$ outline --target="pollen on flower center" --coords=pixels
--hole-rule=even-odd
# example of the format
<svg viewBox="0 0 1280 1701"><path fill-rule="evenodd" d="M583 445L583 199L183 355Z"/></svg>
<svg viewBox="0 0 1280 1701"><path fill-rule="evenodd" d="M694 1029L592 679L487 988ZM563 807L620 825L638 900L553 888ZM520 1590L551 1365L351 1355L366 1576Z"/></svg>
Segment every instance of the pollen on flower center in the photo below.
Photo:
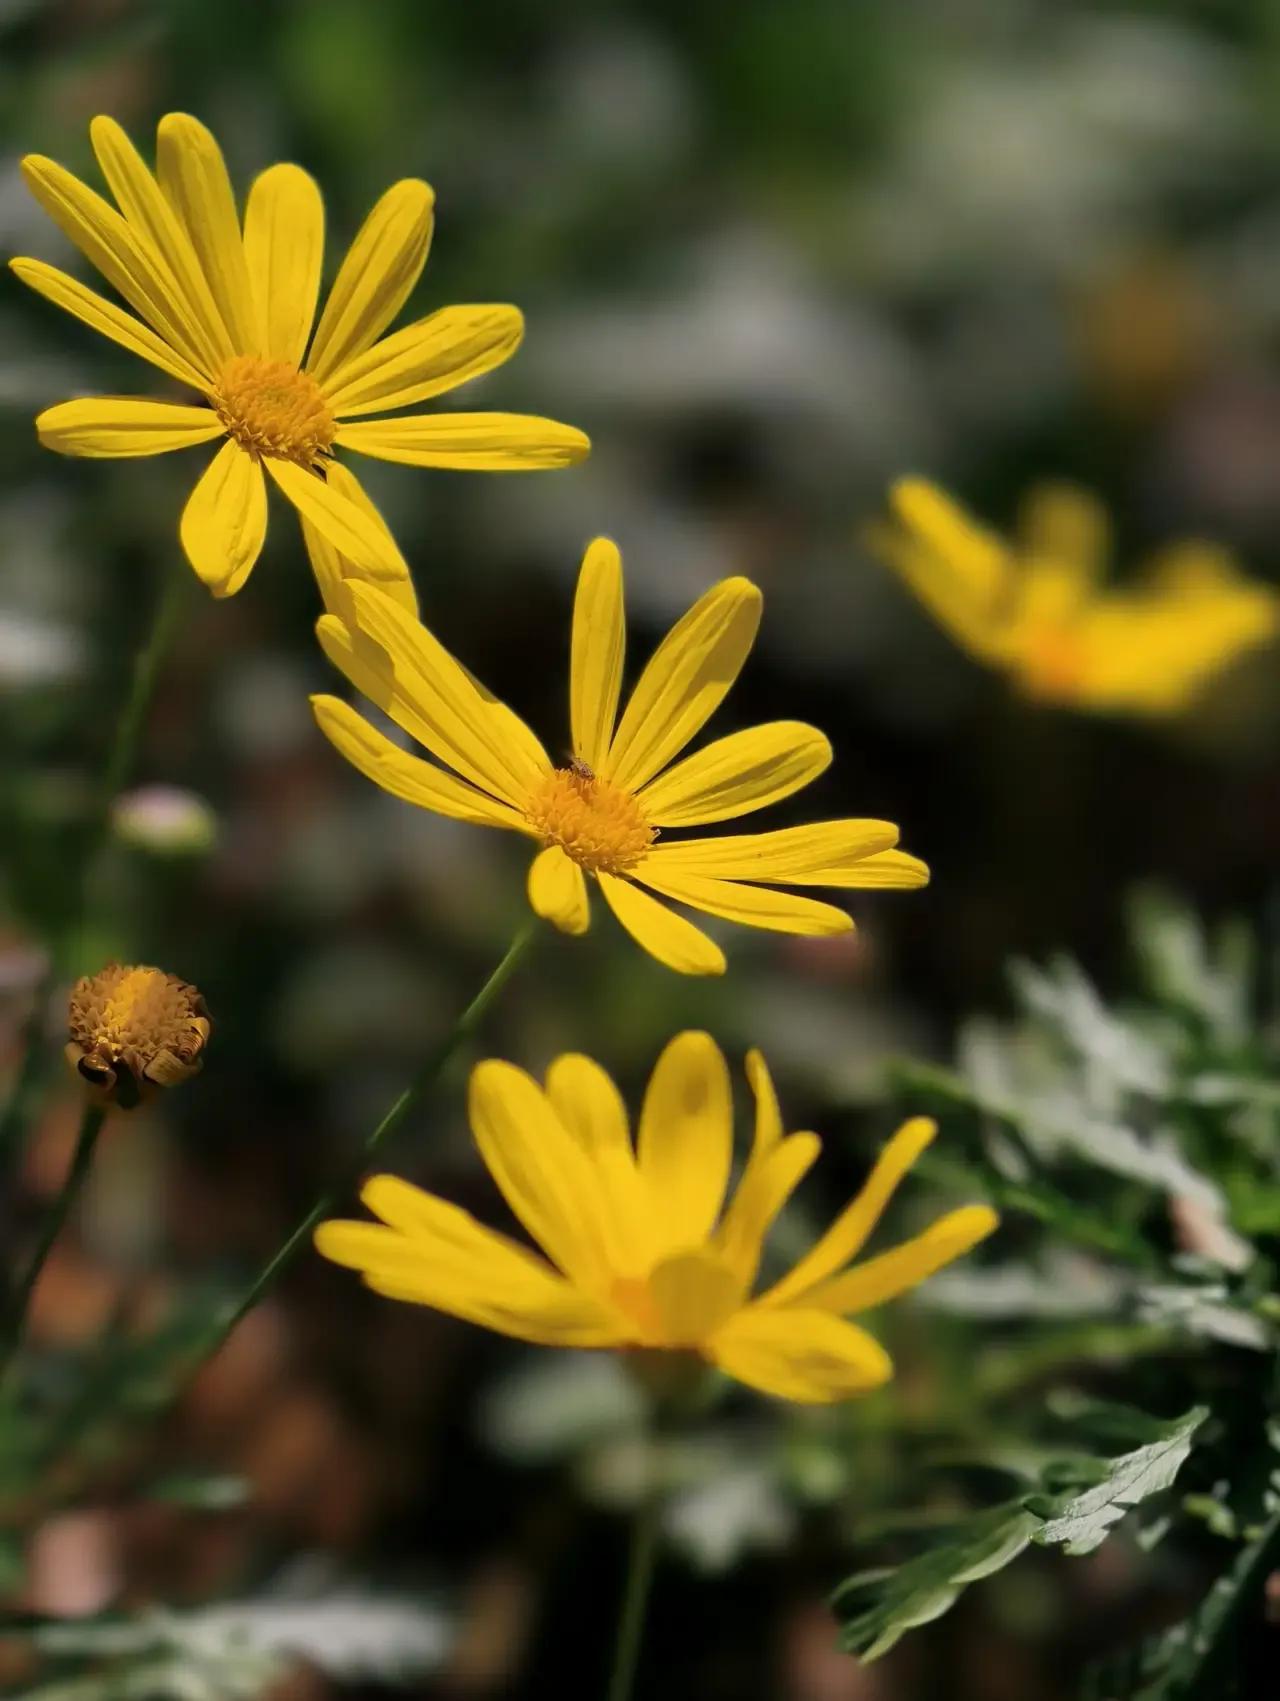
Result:
<svg viewBox="0 0 1280 1701"><path fill-rule="evenodd" d="M203 998L197 988L158 968L112 963L94 975L81 978L73 988L69 999L67 1060L79 1076L105 1096L126 1105L136 1103L149 1087L173 1085L198 1071L212 1029Z"/></svg>
<svg viewBox="0 0 1280 1701"><path fill-rule="evenodd" d="M577 766L553 770L527 808L529 821L547 845L557 845L586 871L622 872L640 860L656 837L657 830L645 819L633 795Z"/></svg>
<svg viewBox="0 0 1280 1701"><path fill-rule="evenodd" d="M285 459L310 468L331 448L337 426L322 392L314 380L291 363L244 354L228 361L221 371L212 398L217 412L230 436L248 450Z"/></svg>

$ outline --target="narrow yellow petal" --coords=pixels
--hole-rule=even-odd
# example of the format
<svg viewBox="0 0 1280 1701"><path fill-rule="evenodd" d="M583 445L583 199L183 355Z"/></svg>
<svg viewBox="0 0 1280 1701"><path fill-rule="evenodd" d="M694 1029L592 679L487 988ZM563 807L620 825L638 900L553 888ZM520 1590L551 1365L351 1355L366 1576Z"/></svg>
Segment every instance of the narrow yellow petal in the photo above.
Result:
<svg viewBox="0 0 1280 1701"><path fill-rule="evenodd" d="M416 723L405 727L437 757L471 780L519 809L552 766L533 734L520 723L521 736L514 735L510 711L495 712L497 705L424 625L415 621L377 587L354 580L349 583L359 633L384 650L395 680L397 697L411 706ZM366 685L352 677L363 691Z"/></svg>
<svg viewBox="0 0 1280 1701"><path fill-rule="evenodd" d="M745 578L730 578L715 586L693 605L663 640L645 668L626 707L602 770L604 776L623 788L636 791L661 770L694 737L731 688L753 644L763 603L758 589Z"/></svg>
<svg viewBox="0 0 1280 1701"><path fill-rule="evenodd" d="M829 766L833 755L829 741L818 729L798 722L780 721L744 729L720 739L661 773L642 790L641 799L646 818L661 828L701 825L740 816L782 800L806 786Z"/></svg>
<svg viewBox="0 0 1280 1701"><path fill-rule="evenodd" d="M784 1128L780 1107L769 1069L762 1053L754 1048L748 1052L745 1062L746 1075L755 1100L756 1112L753 1140L753 1155L763 1155L776 1146L783 1136Z"/></svg>
<svg viewBox="0 0 1280 1701"><path fill-rule="evenodd" d="M950 1212L919 1236L834 1278L804 1294L804 1304L842 1315L874 1307L923 1282L935 1272L965 1254L999 1227L997 1214L986 1206L972 1205Z"/></svg>
<svg viewBox="0 0 1280 1701"><path fill-rule="evenodd" d="M280 163L259 174L251 186L245 211L243 242L248 277L263 335L264 352L271 358L301 365L314 320L323 263L324 241L324 206L319 188L309 174L294 164Z"/></svg>
<svg viewBox="0 0 1280 1701"><path fill-rule="evenodd" d="M205 386L203 377L186 359L146 325L85 286L68 274L38 260L17 257L10 262L11 269L28 286L99 333L159 368L180 382L198 390Z"/></svg>
<svg viewBox="0 0 1280 1701"><path fill-rule="evenodd" d="M581 566L574 603L570 672L570 714L574 756L595 773L603 767L614 728L625 660L625 622L621 557L611 539L600 537L589 544Z"/></svg>
<svg viewBox="0 0 1280 1701"><path fill-rule="evenodd" d="M612 1283L610 1260L602 1229L605 1210L597 1173L574 1137L564 1128L538 1084L522 1070L496 1059L480 1063L471 1073L469 1111L472 1129L486 1165L519 1220L564 1274L593 1293L609 1293Z"/></svg>
<svg viewBox="0 0 1280 1701"><path fill-rule="evenodd" d="M117 210L53 160L30 154L20 163L23 176L34 198L84 255L173 349L210 385L222 359L194 327L171 273L149 243L143 242Z"/></svg>
<svg viewBox="0 0 1280 1701"><path fill-rule="evenodd" d="M930 879L930 867L919 858L900 849L889 849L842 864L815 868L796 882L845 889L875 889L914 890L926 886Z"/></svg>
<svg viewBox="0 0 1280 1701"><path fill-rule="evenodd" d="M343 495L336 485L294 463L273 457L265 457L266 470L299 513L363 574L380 582L402 583L406 572L404 560L391 534L371 504L366 507Z"/></svg>
<svg viewBox="0 0 1280 1701"><path fill-rule="evenodd" d="M121 210L136 236L153 251L181 304L187 329L212 372L238 352L218 307L190 239L128 135L114 119L100 114L90 122L90 137L105 178Z"/></svg>
<svg viewBox="0 0 1280 1701"><path fill-rule="evenodd" d="M1023 501L1018 517L1018 540L1023 556L1062 563L1091 580L1097 581L1105 567L1111 544L1110 522L1104 505L1093 493L1068 483L1046 482L1034 486Z"/></svg>
<svg viewBox="0 0 1280 1701"><path fill-rule="evenodd" d="M1007 545L995 534L978 524L940 489L924 480L911 478L898 481L890 492L891 505L898 519L934 555L941 567L956 577L975 603L994 615L1013 590L1014 574Z"/></svg>
<svg viewBox="0 0 1280 1701"><path fill-rule="evenodd" d="M552 845L539 852L530 867L528 878L529 903L536 914L552 922L560 931L574 935L585 934L591 921L585 878L581 868L558 846Z"/></svg>
<svg viewBox="0 0 1280 1701"><path fill-rule="evenodd" d="M755 1280L766 1236L777 1216L820 1153L821 1143L816 1135L805 1132L785 1137L759 1156L754 1151L713 1242L718 1252L737 1272L745 1292Z"/></svg>
<svg viewBox="0 0 1280 1701"><path fill-rule="evenodd" d="M308 520L300 515L304 541L326 611L350 622L354 618L351 600L345 589L348 579L370 577L346 557ZM360 508L375 526L391 536L385 521L357 477L340 463L333 461L327 466L326 481L330 488ZM418 613L418 601L408 566L400 555L401 576L396 579L380 577L373 581L416 620Z"/></svg>
<svg viewBox="0 0 1280 1701"><path fill-rule="evenodd" d="M883 1348L862 1329L822 1312L787 1310L772 1313L752 1306L735 1314L714 1336L706 1351L726 1374L769 1395L802 1403L831 1403L869 1392L891 1378L893 1366Z"/></svg>
<svg viewBox="0 0 1280 1701"><path fill-rule="evenodd" d="M542 417L504 413L466 413L450 412L340 425L335 441L340 446L374 457L410 465L469 471L520 471L559 468L576 464L590 452L589 439L576 428Z"/></svg>
<svg viewBox="0 0 1280 1701"><path fill-rule="evenodd" d="M808 936L828 936L851 932L854 924L846 912L825 903L760 886L655 868L650 856L630 870L631 877L676 902L734 922L771 931Z"/></svg>
<svg viewBox="0 0 1280 1701"><path fill-rule="evenodd" d="M410 804L458 820L511 830L524 830L524 822L516 812L428 762L404 752L349 705L330 695L313 695L310 701L319 729L349 763L385 791Z"/></svg>
<svg viewBox="0 0 1280 1701"><path fill-rule="evenodd" d="M90 397L59 404L42 412L35 421L38 437L45 446L62 454L94 458L112 458L146 456L194 446L224 435L222 423L210 409L124 397Z"/></svg>
<svg viewBox="0 0 1280 1701"><path fill-rule="evenodd" d="M328 403L335 418L348 419L372 412L386 412L416 404L457 387L501 365L514 354L523 337L523 317L514 305L448 306L392 334L338 368L325 386Z"/></svg>
<svg viewBox="0 0 1280 1701"><path fill-rule="evenodd" d="M230 439L222 445L196 485L184 509L180 525L180 537L189 561L198 575L217 598L232 596L242 587L257 560L266 536L267 518L266 487L259 461Z"/></svg>
<svg viewBox="0 0 1280 1701"><path fill-rule="evenodd" d="M184 229L206 279L215 304L238 353L259 353L264 345L261 324L250 286L235 198L220 147L211 132L190 114L175 112L162 116L157 129L157 176L160 188Z"/></svg>
<svg viewBox="0 0 1280 1701"><path fill-rule="evenodd" d="M762 1303L777 1305L807 1302L811 1290L848 1264L858 1253L877 1224L899 1183L937 1134L937 1125L930 1118L916 1117L903 1124L884 1148L863 1188L811 1250L762 1299Z"/></svg>
<svg viewBox="0 0 1280 1701"><path fill-rule="evenodd" d="M658 1238L654 1229L652 1204L642 1182L633 1150L625 1106L616 1086L600 1066L582 1054L561 1054L548 1069L545 1082L547 1096L565 1128L578 1142L596 1170L607 1211L606 1238L614 1265L619 1275L635 1278L649 1271L657 1254Z"/></svg>
<svg viewBox="0 0 1280 1701"><path fill-rule="evenodd" d="M424 267L433 228L434 192L426 182L407 178L390 187L375 204L344 259L321 316L306 368L322 387L342 365L371 346L404 305Z"/></svg>
<svg viewBox="0 0 1280 1701"><path fill-rule="evenodd" d="M645 863L664 876L667 872L780 884L837 883L826 878L831 870L858 865L895 845L900 832L891 822L851 819L816 823L757 834L721 836L656 844L648 853ZM823 880L815 880L814 870L823 870Z"/></svg>
<svg viewBox="0 0 1280 1701"><path fill-rule="evenodd" d="M719 975L725 972L726 960L718 945L693 924L670 910L630 881L601 871L596 877L606 900L617 919L641 947L666 966L680 973L696 975Z"/></svg>
<svg viewBox="0 0 1280 1701"><path fill-rule="evenodd" d="M698 1247L709 1237L723 1203L732 1161L732 1102L729 1072L723 1055L707 1033L692 1030L676 1036L661 1053L647 1087L640 1117L636 1158L666 1245L673 1251Z"/></svg>

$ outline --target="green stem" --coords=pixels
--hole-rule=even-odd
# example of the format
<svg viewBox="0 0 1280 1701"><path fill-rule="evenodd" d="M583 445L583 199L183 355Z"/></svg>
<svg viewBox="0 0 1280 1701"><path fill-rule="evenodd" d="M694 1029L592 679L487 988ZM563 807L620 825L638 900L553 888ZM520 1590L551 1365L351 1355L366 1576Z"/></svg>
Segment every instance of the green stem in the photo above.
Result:
<svg viewBox="0 0 1280 1701"><path fill-rule="evenodd" d="M212 1335L201 1344L201 1358L214 1351L251 1309L260 1301L305 1244L320 1221L329 1214L380 1147L398 1129L429 1087L430 1088L464 1040L471 1034L519 964L536 935L539 924L534 917L518 932L504 955L446 1037L433 1049L414 1077L365 1141L351 1175L338 1187L325 1191L255 1278L232 1310L219 1320Z"/></svg>
<svg viewBox="0 0 1280 1701"><path fill-rule="evenodd" d="M90 1103L84 1110L70 1166L60 1191L48 1212L37 1248L8 1305L0 1341L0 1381L2 1385L24 1335L31 1298L49 1255L83 1186L106 1115L106 1107Z"/></svg>
<svg viewBox="0 0 1280 1701"><path fill-rule="evenodd" d="M636 1509L632 1526L627 1573L617 1631L607 1701L631 1701L659 1544L662 1512L662 1495L652 1487Z"/></svg>
<svg viewBox="0 0 1280 1701"><path fill-rule="evenodd" d="M112 804L132 777L147 709L152 698L163 658L171 642L188 585L184 570L168 571L149 630L133 662L128 691L117 722L93 805L78 837L69 878L70 903L44 975L34 993L32 1009L24 1030L22 1061L0 1119L0 1173L6 1172L19 1156L42 1070L44 1026L50 997L60 975L68 973L80 948L93 871L110 832Z"/></svg>

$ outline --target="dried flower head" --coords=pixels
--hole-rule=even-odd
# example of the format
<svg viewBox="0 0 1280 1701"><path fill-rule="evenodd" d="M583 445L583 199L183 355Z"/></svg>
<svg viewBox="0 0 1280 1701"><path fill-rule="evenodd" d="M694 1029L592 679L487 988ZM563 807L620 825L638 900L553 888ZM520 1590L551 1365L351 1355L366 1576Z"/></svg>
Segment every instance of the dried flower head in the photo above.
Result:
<svg viewBox="0 0 1280 1701"><path fill-rule="evenodd" d="M154 966L109 964L94 975L82 977L72 989L69 1002L69 1042L64 1052L70 1065L97 1095L124 1108L132 1108L157 1087L177 1085L199 1071L212 1026L201 994L195 987Z"/></svg>

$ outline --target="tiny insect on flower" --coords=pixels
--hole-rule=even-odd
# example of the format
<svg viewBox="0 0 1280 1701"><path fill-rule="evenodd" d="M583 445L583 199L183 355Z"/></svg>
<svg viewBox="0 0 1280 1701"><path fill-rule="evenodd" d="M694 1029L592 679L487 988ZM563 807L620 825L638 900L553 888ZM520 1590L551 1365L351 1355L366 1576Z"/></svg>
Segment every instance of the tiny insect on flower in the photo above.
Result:
<svg viewBox="0 0 1280 1701"><path fill-rule="evenodd" d="M204 1000L197 988L153 966L109 964L95 974L78 980L69 998L67 1062L92 1096L126 1109L133 1108L157 1089L176 1085L200 1071L212 1026Z"/></svg>
<svg viewBox="0 0 1280 1701"><path fill-rule="evenodd" d="M487 1168L539 1252L483 1225L458 1207L387 1174L370 1178L361 1197L380 1222L328 1221L315 1232L320 1253L360 1272L367 1286L389 1298L430 1306L500 1333L535 1343L621 1351L652 1388L687 1382L689 1368L711 1366L766 1393L797 1402L829 1403L869 1392L892 1376L892 1362L875 1338L847 1319L912 1289L994 1232L998 1218L986 1205L963 1205L891 1250L854 1264L899 1183L937 1131L928 1118L910 1119L887 1143L861 1192L789 1271L757 1290L766 1236L820 1151L815 1133L786 1133L765 1059L753 1050L745 1067L755 1100L755 1134L736 1189L731 1190L733 1118L729 1069L708 1034L686 1031L671 1041L659 1058L645 1094L634 1141L620 1093L600 1065L577 1053L556 1058L541 1084L508 1062L485 1061L472 1072L469 1100L471 1126Z"/></svg>

